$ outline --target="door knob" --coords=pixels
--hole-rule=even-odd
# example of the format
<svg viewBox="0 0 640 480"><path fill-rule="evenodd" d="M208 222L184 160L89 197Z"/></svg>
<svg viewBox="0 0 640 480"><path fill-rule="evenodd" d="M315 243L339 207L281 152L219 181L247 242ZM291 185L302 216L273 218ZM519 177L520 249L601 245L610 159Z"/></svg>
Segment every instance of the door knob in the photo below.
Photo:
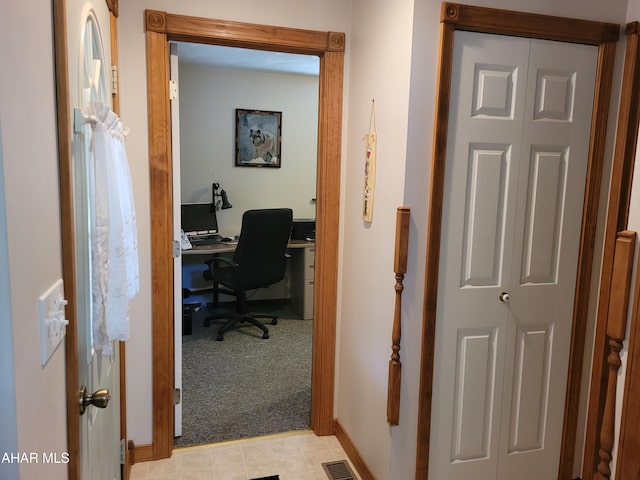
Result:
<svg viewBox="0 0 640 480"><path fill-rule="evenodd" d="M501 292L499 295L499 300L502 302L508 302L510 297L508 292Z"/></svg>
<svg viewBox="0 0 640 480"><path fill-rule="evenodd" d="M84 414L87 406L92 405L99 408L106 408L111 397L108 389L100 389L92 394L87 393L86 386L82 386L78 394L78 398L80 415Z"/></svg>

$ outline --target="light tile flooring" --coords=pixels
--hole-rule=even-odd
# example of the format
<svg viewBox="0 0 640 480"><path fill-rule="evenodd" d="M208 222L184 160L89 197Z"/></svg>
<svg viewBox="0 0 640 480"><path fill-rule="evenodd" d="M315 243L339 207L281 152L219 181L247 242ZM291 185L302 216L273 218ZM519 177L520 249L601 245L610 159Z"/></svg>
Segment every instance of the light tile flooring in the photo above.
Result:
<svg viewBox="0 0 640 480"><path fill-rule="evenodd" d="M311 432L299 432L258 438L174 450L172 458L151 462L144 462L133 465L130 480L245 480L278 474L281 480L325 480L329 478L322 467L321 463L348 460L347 456L335 436L327 436L319 437ZM349 462L351 469L355 473L353 465Z"/></svg>

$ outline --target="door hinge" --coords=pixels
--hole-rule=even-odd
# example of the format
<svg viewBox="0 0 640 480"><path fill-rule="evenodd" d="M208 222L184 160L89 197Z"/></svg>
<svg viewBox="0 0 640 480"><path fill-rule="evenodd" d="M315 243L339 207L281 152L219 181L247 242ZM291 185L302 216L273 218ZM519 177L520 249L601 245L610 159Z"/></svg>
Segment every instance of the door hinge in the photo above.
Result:
<svg viewBox="0 0 640 480"><path fill-rule="evenodd" d="M177 388L175 388L174 391L174 405L179 405L181 402L181 389Z"/></svg>
<svg viewBox="0 0 640 480"><path fill-rule="evenodd" d="M126 461L126 443L125 439L121 439L120 442L120 462L123 466L124 465Z"/></svg>
<svg viewBox="0 0 640 480"><path fill-rule="evenodd" d="M173 258L179 258L181 254L181 243L178 241L174 240L172 243L172 250Z"/></svg>
<svg viewBox="0 0 640 480"><path fill-rule="evenodd" d="M112 65L111 68L111 85L112 95L114 95L118 94L118 69L117 65Z"/></svg>
<svg viewBox="0 0 640 480"><path fill-rule="evenodd" d="M169 99L172 100L176 100L178 97L178 86L176 81L174 80L169 80Z"/></svg>

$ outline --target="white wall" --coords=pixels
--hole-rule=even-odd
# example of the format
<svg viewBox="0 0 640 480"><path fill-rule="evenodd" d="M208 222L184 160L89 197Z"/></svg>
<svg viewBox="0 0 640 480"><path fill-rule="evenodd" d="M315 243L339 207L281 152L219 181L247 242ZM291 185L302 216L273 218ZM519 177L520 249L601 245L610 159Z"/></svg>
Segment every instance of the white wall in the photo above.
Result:
<svg viewBox="0 0 640 480"><path fill-rule="evenodd" d="M386 2L354 0L351 45L347 148L348 153L344 211L343 268L338 385L338 419L344 426L378 480L414 477L420 351L427 215L439 35L440 1L430 0L395 2L392 7ZM392 249L393 239L393 210L402 203L412 208L408 270L404 283L401 358L403 365L400 420L399 427L388 428L385 423L387 361L390 355L393 289ZM464 2L476 5L620 23L625 23L626 0L604 4L597 2L545 0L534 2L502 0ZM360 201L363 158L361 136L368 124L368 103L374 97L378 108L379 168L388 169L377 177L373 225L367 227L360 219ZM606 159L611 159L618 90L617 83L612 98ZM607 168L605 168L605 186L602 198L606 200ZM616 81L619 82L621 64L618 60ZM400 184L395 172L403 176Z"/></svg>
<svg viewBox="0 0 640 480"><path fill-rule="evenodd" d="M415 438L426 216L438 42L439 0L410 1L353 0L353 22L350 1L240 0L233 2L143 0L121 3L119 25L122 118L133 130L126 144L132 168L139 224L142 289L132 306L132 339L127 346L129 436L138 444L151 444L151 324L149 195L143 9L148 8L193 15L347 33L347 54L342 205L341 269L346 277L340 279L339 340L336 414L378 479L412 478L415 461ZM7 232L6 251L9 258L10 298L14 353L16 414L13 422L6 414L1 418L19 431L18 447L21 451L60 452L67 450L64 381L64 349L59 349L45 367L41 367L37 305L38 296L61 276L61 258L51 20L51 2L43 0L25 0L21 2L5 2L0 20L0 61L4 69L0 81L0 108ZM389 357L393 294L392 245L395 207L403 203L412 207L409 271L405 280L402 354L403 376L400 427L388 428L385 423L386 365ZM539 0L534 4L524 0L478 0L465 3L620 23L639 19L640 1L627 1ZM368 129L371 98L376 98L379 159L373 224L365 226L360 219L363 163L362 135ZM66 466L21 465L22 478L67 478ZM638 228L638 212L632 207L630 228ZM610 128L606 159L610 159L613 134ZM616 101L610 113L612 126L617 115ZM616 83L621 68L619 48ZM15 38L29 38L29 42L16 42Z"/></svg>
<svg viewBox="0 0 640 480"><path fill-rule="evenodd" d="M0 454L18 451L18 443L16 417L16 401L12 323L11 318L11 291L10 286L6 215L6 205L4 187L4 174L2 148L2 130L0 124L0 320L0 403L3 407L0 413L0 429L3 433L0 437ZM3 477L10 478L18 477L18 464L0 464L0 472Z"/></svg>
<svg viewBox="0 0 640 480"><path fill-rule="evenodd" d="M376 477L381 480L411 478L412 465L396 464L391 475L392 451L397 453L395 442L415 446L415 427L417 416L415 405L409 407L406 401L416 389L412 382L419 352L409 350L404 342L401 357L404 370L400 417L401 427L390 428L386 422L387 372L391 349L391 332L395 297L393 264L396 208L405 203L404 192L407 126L412 44L413 0L385 1L354 0L350 44L350 71L347 133L344 137L348 154L343 158L347 168L344 186L342 238L342 279L340 311L337 418L355 444ZM369 130L372 99L375 103L377 143L376 176L372 223L362 221L362 201L364 177L365 147L362 136ZM407 322L405 316L403 339L414 337L419 330L419 317ZM415 276L420 267L410 262L410 274ZM412 436L412 441L407 444L404 435Z"/></svg>
<svg viewBox="0 0 640 480"><path fill-rule="evenodd" d="M249 0L230 3L199 0L180 5L167 0L147 0L144 5L122 2L119 28L121 55L122 118L133 129L128 141L129 156L136 159L133 169L140 234L140 247L148 265L149 246L148 187L143 18L143 8L233 20L347 32L347 57L345 85L345 121L343 133L343 180L342 187L337 369L335 414L378 479L412 478L414 474L427 212L439 35L440 0L399 0L392 3L381 0L362 0L322 2L279 0L267 3ZM130 437L139 444L151 443L151 359L149 271L142 274L143 288L132 309L132 317L137 319L128 348L128 412ZM402 346L403 379L399 427L389 428L386 423L387 364L389 360L394 297L393 250L396 206L404 204L412 208L409 267L405 281ZM576 0L540 0L534 3L523 0L478 0L465 3L493 7L611 22L623 24L626 18L627 0L607 2ZM378 161L373 223L362 223L361 215L364 160L363 134L368 130L371 100L375 98L378 141ZM611 159L617 106L615 99L610 114L609 138L605 159ZM617 98L621 64L619 55L613 99Z"/></svg>
<svg viewBox="0 0 640 480"><path fill-rule="evenodd" d="M0 18L0 62L3 72L0 76L0 119L2 139L7 236L5 247L9 260L8 270L10 286L3 289L5 294L10 291L10 317L2 315L3 331L13 330L13 362L15 366L15 415L3 434L18 430L17 445L20 452L61 452L67 451L64 348L59 348L44 368L41 361L38 297L62 276L60 214L55 105L52 21L52 4L50 0L27 0L20 2L3 2ZM67 468L65 464L22 463L20 467L20 478L67 479ZM4 416L12 411L2 406L3 422L10 420ZM3 303L3 313L9 307Z"/></svg>
<svg viewBox="0 0 640 480"><path fill-rule="evenodd" d="M144 23L144 9L162 10L173 13L325 31L339 31L348 33L350 22L350 2L343 0L330 0L319 2L308 0L274 0L267 2L256 0L239 0L232 2L197 0L186 2L177 2L169 0L141 0L137 2L121 2L119 22L121 109L121 118L132 130L127 139L127 151L131 165L138 224L141 290L131 305L131 339L127 346L127 386L128 432L130 438L138 445L150 444L152 440L151 335L150 248L148 148L147 143L147 119Z"/></svg>
<svg viewBox="0 0 640 480"><path fill-rule="evenodd" d="M212 67L180 62L179 78L180 85L181 177L181 197L183 203L211 201L212 182L218 182L228 195L233 208L216 212L221 234L231 236L240 233L242 213L248 209L289 207L293 209L294 218L315 218L316 176L317 154L318 76L275 73ZM280 168L235 167L235 112L236 108L256 110L278 111L282 113L282 151Z"/></svg>

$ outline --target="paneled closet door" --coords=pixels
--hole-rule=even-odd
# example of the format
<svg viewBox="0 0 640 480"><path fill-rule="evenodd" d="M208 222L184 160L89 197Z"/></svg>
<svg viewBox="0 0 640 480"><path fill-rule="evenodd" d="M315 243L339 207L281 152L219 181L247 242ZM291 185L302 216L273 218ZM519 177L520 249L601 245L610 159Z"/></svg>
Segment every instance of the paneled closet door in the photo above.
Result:
<svg viewBox="0 0 640 480"><path fill-rule="evenodd" d="M590 131L591 110L597 55L596 47L456 31L440 259L430 462L430 478L552 479L557 476L571 330L576 271Z"/></svg>

